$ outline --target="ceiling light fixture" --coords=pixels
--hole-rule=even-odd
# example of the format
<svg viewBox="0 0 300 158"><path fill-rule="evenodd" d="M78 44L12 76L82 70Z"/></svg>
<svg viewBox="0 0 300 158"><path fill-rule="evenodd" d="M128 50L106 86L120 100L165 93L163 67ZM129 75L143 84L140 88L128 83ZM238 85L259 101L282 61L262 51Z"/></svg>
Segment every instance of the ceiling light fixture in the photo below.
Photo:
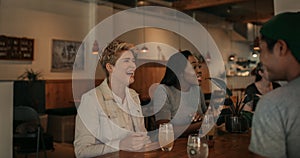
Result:
<svg viewBox="0 0 300 158"><path fill-rule="evenodd" d="M259 42L259 37L256 36L253 43L253 50L256 51L260 51Z"/></svg>
<svg viewBox="0 0 300 158"><path fill-rule="evenodd" d="M93 44L92 50L92 54L93 54L97 55L99 52L99 46L97 40L95 40Z"/></svg>
<svg viewBox="0 0 300 158"><path fill-rule="evenodd" d="M227 10L225 11L229 14L230 14L232 10L232 6L228 6Z"/></svg>
<svg viewBox="0 0 300 158"><path fill-rule="evenodd" d="M145 21L145 10L143 10L143 43L144 41L143 46L141 49L142 54L143 53L147 53L149 50L146 46L145 44L146 40L146 36L145 38L146 34Z"/></svg>
<svg viewBox="0 0 300 158"><path fill-rule="evenodd" d="M253 48L254 51L260 51L259 42L258 32L258 28L257 24L253 24L254 28L253 26L254 31L254 35ZM256 22L258 18L256 17L258 17L257 12L257 7L256 0L254 2L255 12Z"/></svg>
<svg viewBox="0 0 300 158"><path fill-rule="evenodd" d="M143 1L138 1L137 5L139 6L143 6L145 2Z"/></svg>
<svg viewBox="0 0 300 158"><path fill-rule="evenodd" d="M182 49L181 48L181 33L180 20L181 20L179 16L178 18L176 13L175 16L175 17L177 21L178 27L178 33L177 31L178 39L178 50L180 53ZM194 19L194 11L193 13L193 21Z"/></svg>
<svg viewBox="0 0 300 158"><path fill-rule="evenodd" d="M145 1L142 0L137 2L137 6L144 6L145 5Z"/></svg>
<svg viewBox="0 0 300 158"><path fill-rule="evenodd" d="M258 54L254 51L253 53L252 51L252 56L253 58L257 58L258 56Z"/></svg>
<svg viewBox="0 0 300 158"><path fill-rule="evenodd" d="M233 54L232 54L228 57L228 61L235 61L236 60L236 56Z"/></svg>
<svg viewBox="0 0 300 158"><path fill-rule="evenodd" d="M150 50L144 45L141 49L142 54L143 53L146 53Z"/></svg>

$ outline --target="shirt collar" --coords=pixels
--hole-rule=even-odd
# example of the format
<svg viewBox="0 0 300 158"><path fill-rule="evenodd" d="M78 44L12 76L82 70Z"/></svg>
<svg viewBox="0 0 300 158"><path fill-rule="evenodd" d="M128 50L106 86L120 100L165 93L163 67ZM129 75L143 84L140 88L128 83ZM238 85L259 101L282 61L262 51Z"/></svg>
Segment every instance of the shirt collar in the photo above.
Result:
<svg viewBox="0 0 300 158"><path fill-rule="evenodd" d="M113 100L114 98L112 90L110 89L107 82L108 82L107 78L105 78L99 87L101 87L102 90L101 91L105 100ZM131 97L135 97L138 96L138 92L137 94L134 90L132 90L127 87L126 88L126 93L129 93Z"/></svg>
<svg viewBox="0 0 300 158"><path fill-rule="evenodd" d="M114 98L111 90L108 85L107 80L108 82L107 78L105 78L99 87L101 90L103 96L105 100L112 100Z"/></svg>
<svg viewBox="0 0 300 158"><path fill-rule="evenodd" d="M115 100L119 105L123 105L125 102L127 102L126 100L126 96L124 99L124 103L123 102L121 98L114 93L112 91L113 96ZM127 95L127 94L126 93L126 95Z"/></svg>

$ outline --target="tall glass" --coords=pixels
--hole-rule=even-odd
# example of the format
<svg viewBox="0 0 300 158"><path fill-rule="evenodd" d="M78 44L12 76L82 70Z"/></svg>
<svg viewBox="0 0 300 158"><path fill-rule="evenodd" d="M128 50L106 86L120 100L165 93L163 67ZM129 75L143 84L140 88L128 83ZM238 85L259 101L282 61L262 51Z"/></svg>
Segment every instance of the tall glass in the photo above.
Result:
<svg viewBox="0 0 300 158"><path fill-rule="evenodd" d="M208 145L206 143L202 142L201 141L200 136L197 134L191 134L190 136L189 134L187 145L187 153L189 158L207 158L208 156Z"/></svg>
<svg viewBox="0 0 300 158"><path fill-rule="evenodd" d="M173 127L171 123L163 123L165 124L160 124L159 129L159 142L160 146L163 151L171 151L173 147L174 141L174 134Z"/></svg>

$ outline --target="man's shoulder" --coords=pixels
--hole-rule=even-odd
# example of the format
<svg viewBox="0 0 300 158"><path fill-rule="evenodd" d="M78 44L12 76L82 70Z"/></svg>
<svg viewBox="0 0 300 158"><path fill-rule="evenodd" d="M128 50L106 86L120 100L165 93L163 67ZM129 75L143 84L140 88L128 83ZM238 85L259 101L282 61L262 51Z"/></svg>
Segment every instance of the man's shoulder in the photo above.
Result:
<svg viewBox="0 0 300 158"><path fill-rule="evenodd" d="M276 88L278 89L272 90L273 91L269 92L268 93L263 95L260 99L258 103L258 107L257 108L261 107L260 106L264 109L269 109L274 107L278 105L279 103L280 105L280 100L282 100L282 98L285 94L282 93L282 88L280 91L280 88Z"/></svg>
<svg viewBox="0 0 300 158"><path fill-rule="evenodd" d="M277 100L288 99L291 95L296 93L300 94L300 78L298 78L298 79L291 82L285 85L279 87L266 94L265 94L263 98L269 98L273 100Z"/></svg>
<svg viewBox="0 0 300 158"><path fill-rule="evenodd" d="M266 94L262 96L258 103L258 108L262 110L263 111L268 111L272 109L276 108L280 111L285 109L289 109L291 108L290 106L296 102L300 101L300 96L299 98L300 92L300 82L297 83L299 84L293 84L289 83L281 87L279 87Z"/></svg>

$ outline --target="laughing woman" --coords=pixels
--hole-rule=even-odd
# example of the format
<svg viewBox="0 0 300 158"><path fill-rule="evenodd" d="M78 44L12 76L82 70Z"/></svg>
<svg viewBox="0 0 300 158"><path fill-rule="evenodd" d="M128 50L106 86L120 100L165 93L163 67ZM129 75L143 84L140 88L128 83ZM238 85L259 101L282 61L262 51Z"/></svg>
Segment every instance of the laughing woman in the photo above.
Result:
<svg viewBox="0 0 300 158"><path fill-rule="evenodd" d="M202 123L198 121L206 111L207 107L205 103L204 96L199 85L201 78L200 66L199 63L195 57L190 51L186 50L173 54L168 61L166 71L164 76L159 85L156 89L154 96L154 102L153 102L155 114L156 122L157 126L167 122L171 122L175 127L175 137L184 136L184 137L191 133L196 132L200 127Z"/></svg>
<svg viewBox="0 0 300 158"><path fill-rule="evenodd" d="M127 87L134 82L134 73L136 69L134 52L132 51L133 45L120 41L112 41L106 48L102 54L100 62L106 73L106 78L100 85L82 96L81 103L78 108L78 113L76 117L76 122L74 146L76 157L93 157L121 150L126 150L133 151L141 149L145 144L150 142L145 129L143 116L138 95L134 90Z"/></svg>

